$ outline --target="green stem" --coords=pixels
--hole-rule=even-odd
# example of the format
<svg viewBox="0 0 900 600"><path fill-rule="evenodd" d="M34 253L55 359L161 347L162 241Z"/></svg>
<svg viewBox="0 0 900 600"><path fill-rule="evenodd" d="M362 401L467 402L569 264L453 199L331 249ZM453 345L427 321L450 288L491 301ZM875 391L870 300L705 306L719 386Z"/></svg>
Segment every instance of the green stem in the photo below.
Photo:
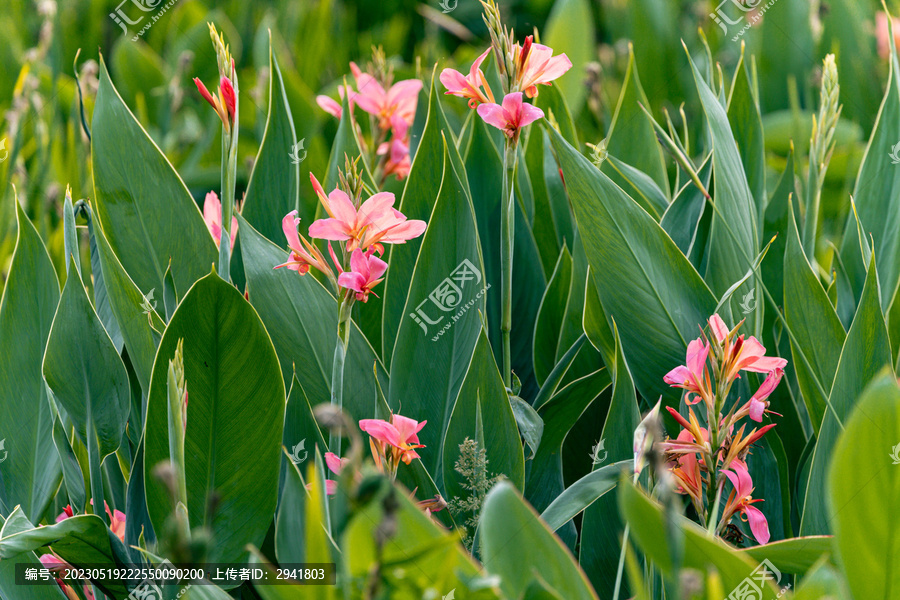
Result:
<svg viewBox="0 0 900 600"><path fill-rule="evenodd" d="M509 390L512 386L511 367L511 348L510 341L512 314L512 288L515 216L515 196L514 192L517 163L517 140L508 139L506 143L503 161L504 171L501 201L501 266L502 288L501 328L503 352L503 372L504 384Z"/></svg>
<svg viewBox="0 0 900 600"><path fill-rule="evenodd" d="M331 395L331 404L342 410L344 366L348 348L352 321L351 316L353 301L352 294L340 299L337 332L337 337L333 361ZM328 450L340 456L341 450L341 435L332 430L329 436Z"/></svg>
<svg viewBox="0 0 900 600"><path fill-rule="evenodd" d="M222 197L221 202L221 234L219 246L219 274L225 281L230 282L231 234L231 224L234 206L237 163L237 142L238 136L237 125L235 122L234 131L230 134L223 129L221 176Z"/></svg>

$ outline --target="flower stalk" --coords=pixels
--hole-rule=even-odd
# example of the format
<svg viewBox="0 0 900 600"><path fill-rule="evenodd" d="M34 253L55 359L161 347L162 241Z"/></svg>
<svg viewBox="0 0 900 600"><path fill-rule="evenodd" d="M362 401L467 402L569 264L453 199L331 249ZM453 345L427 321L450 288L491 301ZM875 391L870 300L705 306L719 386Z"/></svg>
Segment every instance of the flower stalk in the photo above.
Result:
<svg viewBox="0 0 900 600"><path fill-rule="evenodd" d="M508 390L512 390L511 367L511 341L513 260L515 225L515 180L518 160L517 143L511 139L507 139L503 160L504 170L501 207L501 258L502 298L501 321L503 373L504 385Z"/></svg>

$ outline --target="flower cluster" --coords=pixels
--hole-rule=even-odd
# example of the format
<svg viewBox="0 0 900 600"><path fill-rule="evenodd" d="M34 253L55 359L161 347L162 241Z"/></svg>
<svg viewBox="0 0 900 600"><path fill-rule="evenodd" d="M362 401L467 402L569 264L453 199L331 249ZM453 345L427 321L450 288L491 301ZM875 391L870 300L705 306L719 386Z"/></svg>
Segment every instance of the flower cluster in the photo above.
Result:
<svg viewBox="0 0 900 600"><path fill-rule="evenodd" d="M501 130L510 140L517 140L521 128L544 116L543 110L523 102L523 94L531 99L538 95L538 85L549 85L572 67L572 63L564 53L554 57L550 47L534 43L533 36L527 36L521 45L514 41L514 34L500 24L499 12L493 1L482 2L485 8L485 20L491 33L492 45L472 63L468 76L449 68L443 69L439 80L448 90L446 94L467 98L469 102L469 107L475 109L485 122ZM496 103L494 94L481 68L483 62L492 50L495 54L505 94L500 105Z"/></svg>
<svg viewBox="0 0 900 600"><path fill-rule="evenodd" d="M413 459L420 457L415 449L424 447L419 441L417 433L426 425L427 421L418 422L412 419L393 413L389 422L379 419L364 419L359 422L360 429L370 435L370 446L376 466L383 472L394 478L400 462L409 465Z"/></svg>
<svg viewBox="0 0 900 600"><path fill-rule="evenodd" d="M353 61L349 65L356 84L356 89L340 87L338 91L342 100L346 93L351 111L355 105L372 116L376 155L380 157L379 172L383 179L393 175L399 180L407 177L410 167L409 132L415 117L418 95L423 83L416 79L403 80L392 84L392 72L382 66L378 77L362 70ZM341 118L342 106L329 96L319 95L316 100L321 108L337 118ZM383 56L376 50L376 63L384 65Z"/></svg>
<svg viewBox="0 0 900 600"><path fill-rule="evenodd" d="M312 266L327 276L337 287L347 290L355 300L366 302L373 288L380 282L388 264L377 256L384 253L383 243L401 244L422 234L427 226L422 220L409 220L400 212L393 208L395 197L393 193L385 192L377 193L360 204L358 197L354 199L344 190L337 188L327 195L314 175L310 174L312 185L328 217L316 221L309 226L309 237L328 241L329 254L337 271L337 278L321 251L297 231L299 220L296 209L285 216L282 225L291 252L288 261L276 267L287 267L304 275ZM349 266L342 266L331 245L332 240L343 243L345 252L349 254Z"/></svg>
<svg viewBox="0 0 900 600"><path fill-rule="evenodd" d="M203 214L204 220L217 247L219 247L222 233L222 210L221 203L218 196L213 190L207 193L204 201ZM233 250L238 228L238 225L236 217L232 217L230 237L230 243Z"/></svg>
<svg viewBox="0 0 900 600"><path fill-rule="evenodd" d="M705 334L688 344L685 364L677 367L664 376L664 381L672 386L686 390L687 418L669 406L668 411L683 428L677 437L660 443L659 447L665 454L670 470L678 484L678 492L689 496L696 510L708 522L718 516L713 512L727 479L733 487L715 531L721 534L735 514L739 514L748 521L753 535L759 543L767 543L770 537L767 522L762 512L751 504L761 501L752 497L753 485L746 462L750 449L774 424L748 430L746 423L738 425L745 416L758 423L768 411L768 398L780 383L787 360L765 355L766 350L754 336L746 337L737 333L743 321L730 331L718 314L708 320L711 339ZM740 378L741 371L766 373L764 381L746 402L735 401L727 413L722 413L733 383ZM707 427L702 426L692 407L703 401Z"/></svg>
<svg viewBox="0 0 900 600"><path fill-rule="evenodd" d="M209 23L210 33L216 51L220 75L219 84L215 97L198 77L193 80L203 98L213 107L221 120L226 132L231 132L234 127L237 110L237 95L235 87L236 75L234 61L222 35L218 34L214 26Z"/></svg>

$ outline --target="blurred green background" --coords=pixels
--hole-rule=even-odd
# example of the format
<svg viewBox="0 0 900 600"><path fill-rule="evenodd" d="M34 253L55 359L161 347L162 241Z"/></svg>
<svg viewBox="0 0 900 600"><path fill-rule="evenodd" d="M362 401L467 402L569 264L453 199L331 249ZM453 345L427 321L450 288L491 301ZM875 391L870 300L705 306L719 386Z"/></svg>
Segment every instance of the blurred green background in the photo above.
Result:
<svg viewBox="0 0 900 600"><path fill-rule="evenodd" d="M301 166L301 183L308 172L323 173L337 123L314 103L320 92L334 96L351 60L362 64L371 59L373 46L382 46L399 79L414 76L429 80L434 66L465 69L487 43L478 0L352 0L124 0L4 0L0 13L0 120L0 285L4 281L15 240L14 191L46 241L59 273L64 277L61 208L66 185L72 185L74 199L92 197L88 138L99 60L105 60L120 94L199 199L219 185L220 126L191 83L193 76L214 85L216 65L206 23L211 20L224 33L236 59L240 85L241 150L237 198L241 196L265 127L269 30L285 81L299 140L304 139L308 156ZM705 131L682 41L704 69L718 62L729 80L745 43L758 85L769 167L779 173L793 138L798 172L805 172L804 162L824 54L837 53L843 111L824 197L823 244L840 233L849 204L849 191L877 113L887 75L887 61L879 53L875 21L881 5L873 0L751 0L745 4L742 25L764 10L764 14L737 42L732 39L742 24L729 26L727 35L709 15L720 8L734 12L733 0L723 3L677 0L513 0L499 3L509 23L520 37L536 31L541 41L567 53L575 66L560 82L584 142L600 143L610 130L622 82L628 73L630 49L646 98L638 98L663 122L667 110L676 128L687 127L691 140ZM634 106L623 106L617 127L627 131L628 123L645 117ZM451 122L459 123L466 108L463 102L446 102ZM136 22L125 34L111 14ZM77 72L83 97L84 125L76 78Z"/></svg>

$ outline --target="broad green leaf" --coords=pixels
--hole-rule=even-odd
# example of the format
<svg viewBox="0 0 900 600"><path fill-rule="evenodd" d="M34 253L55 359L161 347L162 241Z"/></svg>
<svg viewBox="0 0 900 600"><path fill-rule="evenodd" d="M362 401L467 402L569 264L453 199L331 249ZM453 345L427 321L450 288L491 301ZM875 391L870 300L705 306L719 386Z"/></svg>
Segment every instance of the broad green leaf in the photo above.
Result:
<svg viewBox="0 0 900 600"><path fill-rule="evenodd" d="M100 320L113 342L117 350L121 354L124 343L123 335L110 301L110 294L107 288L107 278L104 274L97 239L97 232L100 228L99 223L94 223L93 214L88 205L84 207L87 218L87 225L89 237L91 272L93 283L93 303Z"/></svg>
<svg viewBox="0 0 900 600"><path fill-rule="evenodd" d="M569 145L554 131L549 132L561 164L601 303L608 319L614 319L620 327L624 354L630 364L641 365L633 374L637 388L645 398L657 397L661 392L672 402L680 401L680 395L661 385L662 377L675 366L683 363L688 340L696 337L698 324L704 323L716 306L715 299L697 272L659 225L616 185Z"/></svg>
<svg viewBox="0 0 900 600"><path fill-rule="evenodd" d="M534 105L544 110L545 115L548 119L551 112L559 127L560 133L572 146L579 147L578 133L569 107L560 85L551 85L539 88L539 95L534 98ZM546 140L546 135L538 133L539 129L535 128L529 132L529 146L533 139L540 141Z"/></svg>
<svg viewBox="0 0 900 600"><path fill-rule="evenodd" d="M294 460L295 464L302 465L308 456L314 456L316 445L322 453L328 450L325 439L316 421L308 398L295 374L287 399L283 437L283 445L286 449L290 459ZM289 460L281 462L289 467Z"/></svg>
<svg viewBox="0 0 900 600"><path fill-rule="evenodd" d="M542 299L535 324L533 353L534 371L538 384L543 385L556 363L558 342L570 289L572 266L572 260L567 247L563 246L561 250L551 277Z"/></svg>
<svg viewBox="0 0 900 600"><path fill-rule="evenodd" d="M819 600L827 598L849 598L850 596L845 579L840 571L823 558L801 581L797 587L793 596L793 600Z"/></svg>
<svg viewBox="0 0 900 600"><path fill-rule="evenodd" d="M790 200L795 187L794 162L794 153L792 148L789 152L785 168L780 179L765 208L763 220L763 241L767 242L775 237L761 265L761 270L764 284L776 302L784 298L784 277L785 249L791 233L790 227L789 212L792 208ZM775 316L767 312L766 329L775 321Z"/></svg>
<svg viewBox="0 0 900 600"><path fill-rule="evenodd" d="M402 598L447 597L458 595L459 599L497 600L498 595L495 589L479 589L478 577L481 573L472 559L458 542L458 537L438 526L401 491L384 480L364 471L365 480L371 493L344 530L340 541L347 574L355 580L365 580L377 565L382 565L382 590L392 597ZM386 526L391 527L391 535L385 537L383 548L379 550L375 544Z"/></svg>
<svg viewBox="0 0 900 600"><path fill-rule="evenodd" d="M714 177L713 212L705 279L714 293L719 296L744 275L759 253L757 222L757 207L752 196L735 139L724 108L702 77L689 55L695 82L709 127L712 143L712 156ZM752 277L733 293L729 306L734 315L740 314L740 300L753 289L757 299L761 296L761 290L756 277ZM747 315L748 329L756 333L760 325L763 303L757 302L757 310Z"/></svg>
<svg viewBox="0 0 900 600"><path fill-rule="evenodd" d="M668 191L669 186L663 154L652 125L645 117L640 106L649 107L650 104L641 85L636 65L633 47L629 43L629 54L627 70L623 82L623 87L606 137L606 151L617 157L619 161L650 177L656 184L660 190ZM601 170L626 191L634 189L627 179L618 173L612 164L602 166ZM664 212L660 209L656 218ZM565 180L568 184L568 173Z"/></svg>
<svg viewBox="0 0 900 600"><path fill-rule="evenodd" d="M282 218L290 211L299 209L300 163L294 163L291 156L297 143L296 134L280 68L270 41L269 58L269 94L268 112L263 137L247 187L243 202L241 214L253 227L265 237L272 240L280 240L283 236L281 225ZM315 215L300 215L307 227ZM306 148L296 147L298 159L304 157Z"/></svg>
<svg viewBox="0 0 900 600"><path fill-rule="evenodd" d="M586 291L589 267L588 260L580 232L576 232L573 243L572 262L572 272L566 304L557 342L556 361L560 362L567 351L578 338L584 335L583 320ZM566 374L565 381L568 382L595 371L603 366L601 355L594 348L591 344L585 344L581 349Z"/></svg>
<svg viewBox="0 0 900 600"><path fill-rule="evenodd" d="M489 434L484 436L483 445L479 449L485 449L489 472L494 475L502 474L521 490L524 486L524 456L520 435L511 405L485 331L482 329L448 423L443 442L443 482L447 498L465 498L469 493L464 489L464 478L453 469L460 455L459 447L467 439L481 442L478 435L476 414L479 413L483 423L488 424Z"/></svg>
<svg viewBox="0 0 900 600"><path fill-rule="evenodd" d="M447 180L445 165L446 144L450 146L450 153L456 154L456 164L460 162L440 100L441 93L437 88L436 78L433 74L426 124L410 169L398 209L409 219L428 220L432 214L439 194L442 190L442 182ZM409 313L405 309L415 266L423 240L422 236L404 244L390 246L389 267L386 273L383 291L382 355L386 361L391 360L401 324ZM443 178L439 179L437 174L443 170ZM464 177L464 174L458 173L456 177Z"/></svg>
<svg viewBox="0 0 900 600"><path fill-rule="evenodd" d="M100 81L92 123L92 161L96 214L108 237L109 242L125 269L141 290L147 293L152 289L162 292L166 267L171 258L175 282L178 289L187 290L217 260L217 250L195 202L169 161L134 117L112 84L105 64L101 61Z"/></svg>
<svg viewBox="0 0 900 600"><path fill-rule="evenodd" d="M58 556L75 567L81 567L87 565L98 566L102 565L113 568L127 561L124 545L109 529L97 515L80 515L68 518L55 524L37 527L22 527L15 511L8 518L0 534L0 564L13 559L25 552L30 552L49 545ZM127 592L123 583L108 579L95 581L101 590L116 598L125 597Z"/></svg>
<svg viewBox="0 0 900 600"><path fill-rule="evenodd" d="M611 153L606 156L606 163L610 168L606 173L613 173L626 183L636 202L657 220L659 220L670 204L667 195L650 176L636 168L616 158Z"/></svg>
<svg viewBox="0 0 900 600"><path fill-rule="evenodd" d="M541 41L555 50L554 54L565 53L571 61L573 66L568 72L551 85L559 86L562 96L566 97L574 115L581 113L587 90L583 83L587 63L594 59L595 47L594 19L589 0L556 0L548 17Z"/></svg>
<svg viewBox="0 0 900 600"><path fill-rule="evenodd" d="M147 297L141 292L126 272L110 247L104 229L96 222L93 232L97 250L99 264L102 271L112 313L120 328L130 360L145 395L149 392L151 372L160 335L156 331L164 331L165 325L157 313L157 309L164 312L163 303L163 289L149 290Z"/></svg>
<svg viewBox="0 0 900 600"><path fill-rule="evenodd" d="M242 203L241 215L258 231L269 240L283 240L281 224L284 216L291 211L298 210L303 226L308 227L313 221L315 213L301 210L307 208L299 201L300 169L300 161L304 160L309 149L305 147L306 139L298 141L281 71L274 51L269 32L269 71L268 110L263 135ZM243 254L236 246L232 261L232 273L238 283L244 279Z"/></svg>
<svg viewBox="0 0 900 600"><path fill-rule="evenodd" d="M247 544L261 544L273 515L277 499L285 394L277 357L268 334L255 310L234 287L226 283L213 272L200 280L188 291L172 318L161 340L153 371L146 417L144 470L148 508L155 531L161 531L171 506L167 489L152 474L154 467L169 457L166 374L178 341L183 340L184 379L189 397L185 429L185 477L187 488L187 508L191 526L209 526L216 541L215 559L224 562L239 562L245 557ZM212 513L209 498L214 492L220 499Z"/></svg>
<svg viewBox="0 0 900 600"><path fill-rule="evenodd" d="M56 490L61 475L59 455L53 451L51 438L54 420L41 370L41 363L60 293L58 280L50 258L36 230L16 199L14 203L18 225L16 245L0 304L0 386L0 439L5 442L0 454L4 461L0 477L0 512L8 516L16 505L20 505L27 518L33 522L39 521L46 510Z"/></svg>
<svg viewBox="0 0 900 600"><path fill-rule="evenodd" d="M900 204L892 200L900 194L900 173L891 157L892 148L897 142L897 132L900 127L900 71L896 49L892 49L887 87L856 181L853 196L859 221L866 236L874 237L874 250L879 271L881 306L888 310L900 280L900 229L895 225L900 219ZM853 298L847 297L850 306L841 309L852 314L855 301L860 298L866 275L866 261L861 257L859 237L855 231L857 227L854 211L850 210L840 248L840 257L852 290Z"/></svg>
<svg viewBox="0 0 900 600"><path fill-rule="evenodd" d="M287 260L287 253L266 240L245 221L240 219L243 259L250 299L268 331L277 352L283 376L288 385L295 374L311 406L330 401L332 363L337 336L338 308L337 301L312 274L300 275L293 270L273 268ZM343 408L355 419L372 417L372 399L375 390L373 367L376 363L382 384L386 386L387 380L383 367L363 334L354 324L350 336L350 344L345 363Z"/></svg>
<svg viewBox="0 0 900 600"><path fill-rule="evenodd" d="M768 560L780 570L785 573L804 574L812 568L818 561L832 552L834 538L830 536L807 536L783 540L740 550L739 553L744 554L756 561Z"/></svg>
<svg viewBox="0 0 900 600"><path fill-rule="evenodd" d="M611 594L614 589L624 527L614 495L606 495L586 509L582 523L579 561L595 588L601 593ZM594 451L595 460L605 458L599 465L594 465L592 475L607 467L602 465L607 462L624 461L633 468L633 446L634 432L640 423L641 416L630 371L623 354L618 329L614 328L616 341L615 360L612 366L614 384L612 398L600 438L603 448L601 455L599 450Z"/></svg>
<svg viewBox="0 0 900 600"><path fill-rule="evenodd" d="M445 143L442 182L438 199L431 214L408 290L408 294L391 361L392 373L388 394L388 403L392 409L418 421L428 420L429 424L419 434L420 441L427 449L419 452L429 473L439 482L442 451L442 434L446 429L482 326L479 314L485 311L485 294L491 291L486 286L473 208L459 175L451 166L449 154L456 151L449 143Z"/></svg>
<svg viewBox="0 0 900 600"><path fill-rule="evenodd" d="M490 345L497 350L496 357L498 363L502 363L500 331L498 325L501 319L502 293L500 249L501 205L503 166L501 158L489 135L485 122L480 118L472 123L473 134L466 156L465 168L472 199L485 268L484 275L491 292L485 297L487 322L493 325L489 330ZM546 282L540 262L540 257L530 226L523 213L520 194L515 209L513 268L513 287L512 310L513 316L511 338L512 368L525 386L523 396L532 397L537 385L532 379L533 367L532 348L535 322ZM525 169L525 160L520 160L519 173Z"/></svg>
<svg viewBox="0 0 900 600"><path fill-rule="evenodd" d="M830 389L846 337L843 327L820 282L808 262L802 248L796 221L789 203L787 219L786 244L784 256L784 301L785 319L794 336L791 342L793 364L797 374L799 387L814 429L818 434L826 408L826 398L822 395Z"/></svg>
<svg viewBox="0 0 900 600"><path fill-rule="evenodd" d="M485 499L482 511L479 528L482 562L486 571L500 576L502 590L510 598L519 598L532 580L539 579L561 597L571 600L596 600L597 596L591 588L584 574L569 551L509 482L501 482L494 487Z"/></svg>
<svg viewBox="0 0 900 600"><path fill-rule="evenodd" d="M671 518L670 525L683 544L681 566L708 572L714 567L721 577L724 589L729 590L736 588L745 578L749 577L757 566L756 561L730 547L717 538L710 538L705 530L679 514L675 514ZM674 576L671 542L671 532L667 532L666 517L661 506L649 498L629 481L623 479L618 488L619 505L623 515L630 528L631 538L650 560L668 577ZM760 600L775 600L776 592L771 584L762 589Z"/></svg>
<svg viewBox="0 0 900 600"><path fill-rule="evenodd" d="M625 460L618 463L608 464L595 469L590 473L577 481L563 491L542 513L541 517L553 531L557 530L576 516L592 506L608 492L615 488L622 473L628 472L633 465L633 461Z"/></svg>
<svg viewBox="0 0 900 600"><path fill-rule="evenodd" d="M835 445L859 397L868 384L882 368L891 364L891 352L887 330L879 299L879 282L873 252L865 285L858 309L843 346L829 398L829 402L811 461L810 471L800 528L800 535L828 534L832 528L826 502L828 468L833 456Z"/></svg>
<svg viewBox="0 0 900 600"><path fill-rule="evenodd" d="M845 430L835 448L828 479L829 515L835 534L835 547L854 597L874 600L895 598L900 586L900 534L894 514L900 501L900 473L896 458L900 452L900 391L893 372L886 368L856 402L856 407L849 419L845 420Z"/></svg>
<svg viewBox="0 0 900 600"><path fill-rule="evenodd" d="M757 223L761 225L767 200L764 134L758 103L751 79L750 67L742 46L740 59L736 68L727 106L727 115L744 170L752 199L756 208Z"/></svg>
<svg viewBox="0 0 900 600"><path fill-rule="evenodd" d="M698 245L703 245L706 240L700 230L701 218L713 210L703 193L690 179L676 195L660 220L660 225L671 237L683 254L691 256L693 248ZM708 188L712 172L712 161L708 156L698 171L698 177L705 187Z"/></svg>
<svg viewBox="0 0 900 600"><path fill-rule="evenodd" d="M533 130L533 135L529 135L525 152L525 161L518 167L527 169L532 185L535 204L535 215L531 230L539 251L543 268L546 273L552 273L560 248L557 239L557 235L544 172L544 131L538 128ZM471 125L469 131L475 128ZM537 98L544 98L543 94Z"/></svg>
<svg viewBox="0 0 900 600"><path fill-rule="evenodd" d="M42 367L44 377L57 402L63 407L74 425L77 436L90 452L99 451L95 458L100 461L119 447L130 411L131 398L127 372L121 359L88 299L80 278L72 270L64 287L50 333ZM92 478L101 475L92 468Z"/></svg>
<svg viewBox="0 0 900 600"><path fill-rule="evenodd" d="M545 128L542 133L544 157L543 161L544 181L547 192L553 224L557 238L557 244L561 247L565 245L571 247L574 241L575 233L575 223L573 211L571 207L561 169L552 149L550 138Z"/></svg>
<svg viewBox="0 0 900 600"><path fill-rule="evenodd" d="M538 411L544 422L544 430L539 448L532 461L526 484L526 497L537 510L545 510L565 489L563 478L562 447L567 435L581 416L609 385L611 377L605 368L573 382L561 389L547 402L542 406L538 406Z"/></svg>
<svg viewBox="0 0 900 600"><path fill-rule="evenodd" d="M305 524L306 504L309 500L309 494L297 464L293 462L289 447L284 453L286 468L286 474L284 484L279 502L275 523L275 550L277 558L280 563L303 563L306 555L306 543Z"/></svg>

